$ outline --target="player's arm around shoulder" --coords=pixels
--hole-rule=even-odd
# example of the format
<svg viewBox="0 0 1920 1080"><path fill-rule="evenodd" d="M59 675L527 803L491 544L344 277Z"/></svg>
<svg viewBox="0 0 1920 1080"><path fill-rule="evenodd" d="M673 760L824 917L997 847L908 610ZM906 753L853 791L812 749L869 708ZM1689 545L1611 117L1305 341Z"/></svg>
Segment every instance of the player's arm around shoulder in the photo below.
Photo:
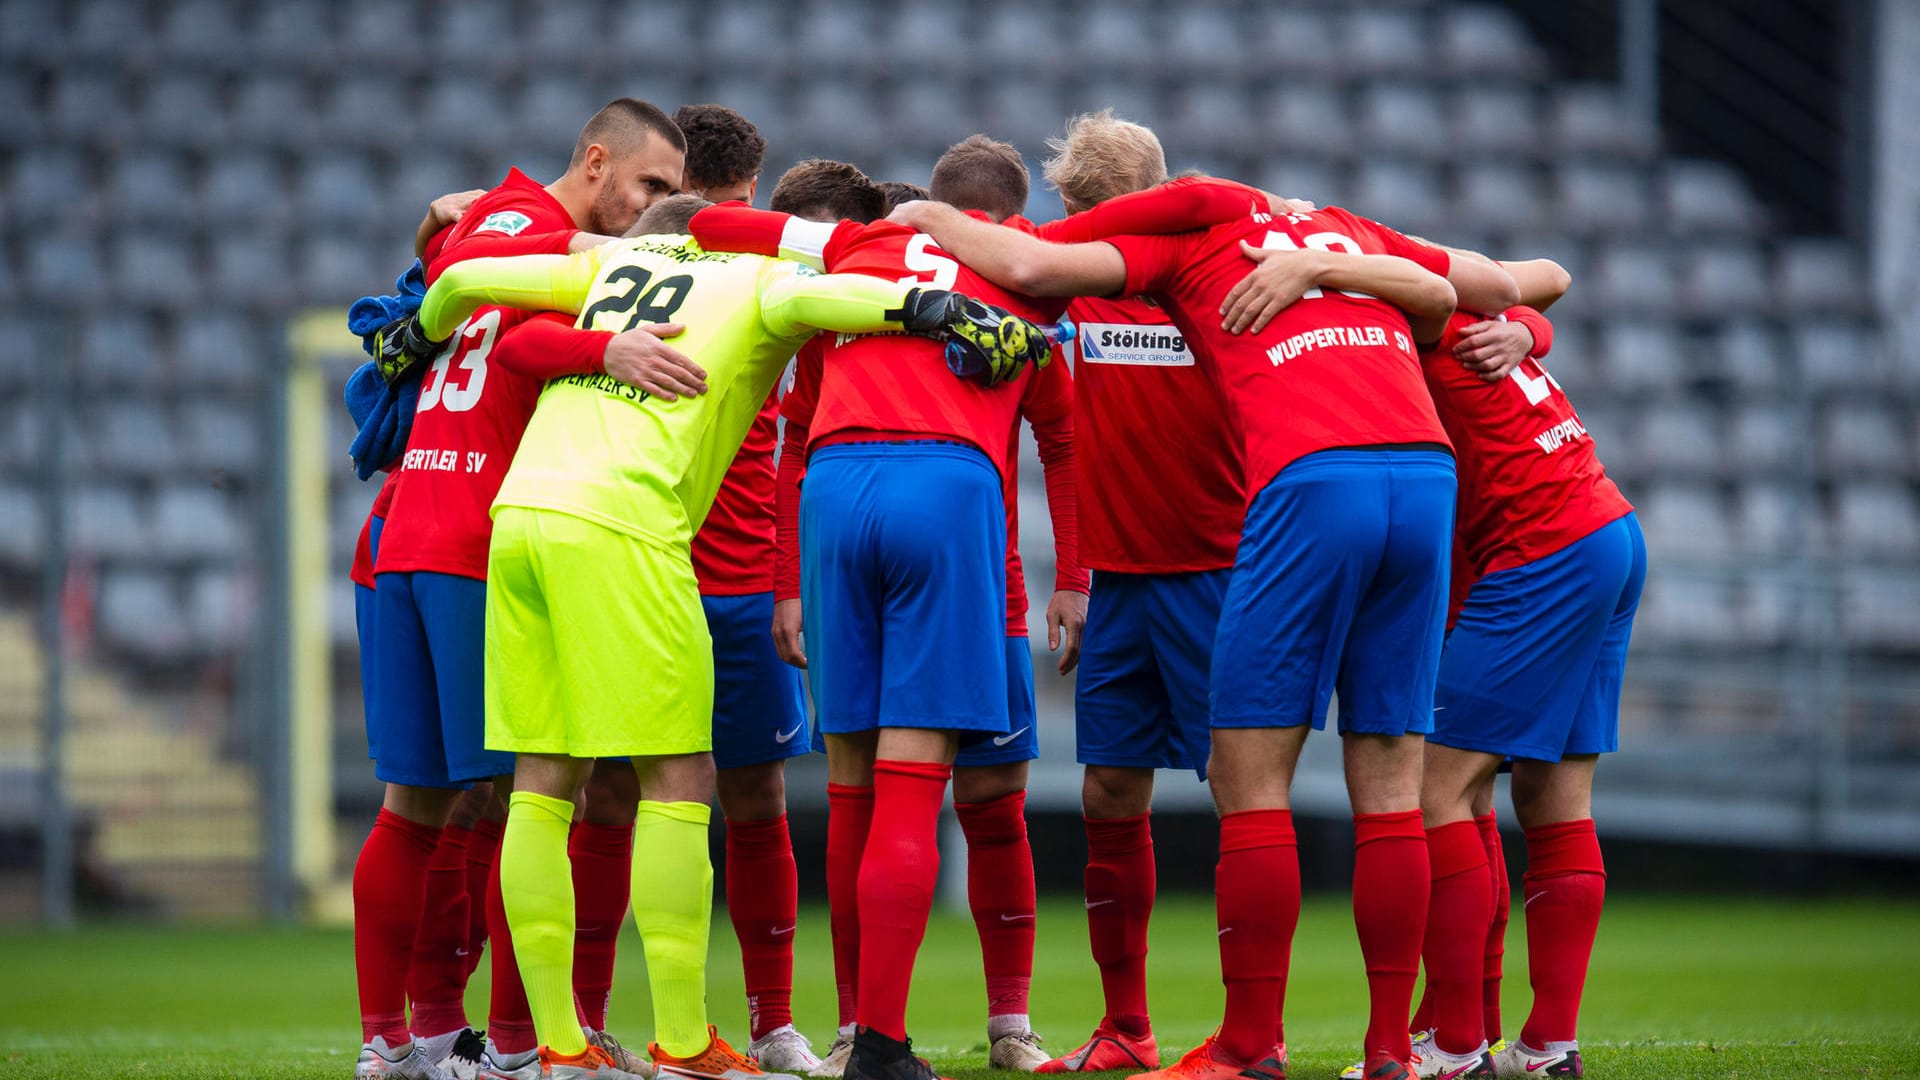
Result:
<svg viewBox="0 0 1920 1080"><path fill-rule="evenodd" d="M765 263L758 278L761 316L768 332L777 338L791 341L795 349L815 332L868 333L903 329L899 318L909 291L908 286L861 274L822 274L807 265L790 260L760 257Z"/></svg>
<svg viewBox="0 0 1920 1080"><path fill-rule="evenodd" d="M489 305L578 313L612 244L568 255L529 255L472 259L449 265L427 292L419 313L423 332L437 340L444 339L478 308Z"/></svg>
<svg viewBox="0 0 1920 1080"><path fill-rule="evenodd" d="M974 218L946 204L916 200L897 207L888 219L928 234L943 249L975 273L1001 287L1030 296L1104 296L1118 293L1127 282L1127 267L1117 248L1103 242L1054 244L1020 230Z"/></svg>

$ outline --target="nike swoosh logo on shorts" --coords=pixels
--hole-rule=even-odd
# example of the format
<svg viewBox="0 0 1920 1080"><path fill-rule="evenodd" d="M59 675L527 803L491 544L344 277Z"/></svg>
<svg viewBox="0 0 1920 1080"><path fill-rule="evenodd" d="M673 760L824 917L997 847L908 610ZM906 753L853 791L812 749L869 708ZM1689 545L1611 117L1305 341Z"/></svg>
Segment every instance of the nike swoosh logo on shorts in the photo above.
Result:
<svg viewBox="0 0 1920 1080"><path fill-rule="evenodd" d="M1116 903L1116 899L1109 898L1096 901L1085 901L1085 908L1090 911L1099 906Z"/></svg>
<svg viewBox="0 0 1920 1080"><path fill-rule="evenodd" d="M1030 914L1020 915L1014 915L1000 914L1000 920L1005 923L1021 921L1031 921L1035 919L1035 915Z"/></svg>
<svg viewBox="0 0 1920 1080"><path fill-rule="evenodd" d="M1027 731L1031 725L1028 725L1007 735L994 737L992 741L996 746L1003 747L1008 745Z"/></svg>
<svg viewBox="0 0 1920 1080"><path fill-rule="evenodd" d="M804 721L791 730L784 732L776 732L775 737L776 744L785 744L791 740L805 727Z"/></svg>

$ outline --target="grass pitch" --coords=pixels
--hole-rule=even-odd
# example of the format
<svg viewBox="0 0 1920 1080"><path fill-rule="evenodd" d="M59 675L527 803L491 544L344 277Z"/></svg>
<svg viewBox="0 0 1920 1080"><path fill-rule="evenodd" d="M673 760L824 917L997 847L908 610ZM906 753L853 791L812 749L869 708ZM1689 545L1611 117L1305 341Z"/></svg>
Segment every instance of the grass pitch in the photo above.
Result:
<svg viewBox="0 0 1920 1080"><path fill-rule="evenodd" d="M1584 1004L1581 1036L1590 1075L1605 1080L1668 1080L1679 1077L1920 1077L1920 904L1864 901L1802 903L1622 896L1609 900ZM0 933L0 1076L36 1078L272 1077L281 1080L349 1077L358 1042L350 936L341 930L97 926L66 935ZM1329 1080L1354 1057L1364 1023L1365 995L1357 944L1345 898L1311 899L1301 920L1287 1002L1292 1077ZM984 993L974 929L964 916L937 915L918 963L910 1024L918 1047L953 1080L983 1080L985 1070ZM1164 1053L1193 1046L1218 1022L1221 998L1210 901L1186 897L1161 903L1153 928L1151 1005ZM1069 1050L1090 1031L1102 1008L1080 904L1043 904L1032 1007L1036 1027L1057 1051ZM798 937L795 1004L798 1022L823 1050L835 1018L825 911L807 910ZM722 912L715 926L710 1002L723 1033L744 1045L745 1012L735 943ZM651 1027L638 939L628 931L609 1026L631 1045L645 1043ZM1504 1004L1506 1035L1516 1035L1528 1004L1524 933L1516 905ZM469 994L470 1016L482 1022L486 999L484 963Z"/></svg>

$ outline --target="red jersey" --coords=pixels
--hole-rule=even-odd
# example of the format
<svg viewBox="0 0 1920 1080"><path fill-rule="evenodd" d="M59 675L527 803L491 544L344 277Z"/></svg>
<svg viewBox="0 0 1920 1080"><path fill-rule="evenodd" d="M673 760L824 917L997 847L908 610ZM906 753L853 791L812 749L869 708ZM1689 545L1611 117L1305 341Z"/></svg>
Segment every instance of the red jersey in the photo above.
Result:
<svg viewBox="0 0 1920 1080"><path fill-rule="evenodd" d="M776 601L800 598L799 523L800 486L804 477L810 433L809 429L817 402L827 335L817 335L806 343L797 354L786 393L782 399L779 411L786 424L776 469L774 589Z"/></svg>
<svg viewBox="0 0 1920 1080"><path fill-rule="evenodd" d="M990 388L955 378L946 366L940 344L905 335L862 335L829 341L833 361L822 366L817 399L813 407L808 449L831 442L856 440L877 432L959 440L981 449L1004 475L1008 432L1016 421L1023 384L1019 379ZM1053 321L1065 308L1065 301L1038 301L1004 291L969 270L933 243L931 236L891 222L820 224L734 204L706 208L694 217L690 231L702 246L717 250L779 255L789 222L820 236L819 261L828 272L860 274L960 292L1041 322Z"/></svg>
<svg viewBox="0 0 1920 1080"><path fill-rule="evenodd" d="M1070 368L1064 363L1055 363L1026 379L1019 410L1033 430L1042 464L1055 550L1055 590L1087 592L1090 584L1080 556L1075 463L1076 451L1074 386ZM1018 492L1019 429L1017 422L1009 433L1009 443L1002 478L1008 543L1007 566L1007 636L1027 636L1028 597L1019 549Z"/></svg>
<svg viewBox="0 0 1920 1080"><path fill-rule="evenodd" d="M384 479L381 488L377 494L358 539L350 572L350 578L354 584L370 588L375 588L374 575L375 571L371 540L372 521L376 518L385 519L395 494L397 473L389 472Z"/></svg>
<svg viewBox="0 0 1920 1080"><path fill-rule="evenodd" d="M531 254L565 254L578 229L569 212L545 188L514 167L500 184L482 195L458 222L443 231L444 238L436 255L430 247L426 278L430 285L447 266L469 258Z"/></svg>
<svg viewBox="0 0 1920 1080"><path fill-rule="evenodd" d="M1198 366L1185 336L1152 301L1136 297L1125 299L1075 299L1069 310L1079 334L1063 351L1076 353L1075 394L1080 561L1090 569L1131 573L1173 573L1219 569L1233 565L1246 505L1240 437L1217 380Z"/></svg>
<svg viewBox="0 0 1920 1080"><path fill-rule="evenodd" d="M1071 374L1065 365L1055 364L1024 381L1019 410L1033 427L1042 462L1055 544L1055 590L1088 591L1088 579L1079 556L1074 470L1073 390ZM799 599L800 591L798 508L812 421L819 393L828 340L818 336L798 353L791 387L780 404L786 427L777 470L776 514L777 530L774 589L776 600ZM1018 432L1017 420L1009 429L1001 475L1007 515L1008 550L1006 607L1008 636L1026 636L1028 600L1018 546L1017 484Z"/></svg>
<svg viewBox="0 0 1920 1080"><path fill-rule="evenodd" d="M1468 580L1539 559L1561 549L1632 511L1632 507L1600 465L1592 440L1563 391L1537 360L1551 348L1551 325L1531 308L1515 307L1500 317L1525 323L1535 336L1536 350L1504 380L1488 384L1453 358L1462 329L1487 318L1472 312L1456 312L1438 343L1422 353L1422 372L1456 452L1459 490L1455 576Z"/></svg>
<svg viewBox="0 0 1920 1080"><path fill-rule="evenodd" d="M1336 207L1276 217L1255 206L1239 218L1198 231L1166 235L1109 237L1127 264L1126 294L1149 293L1166 309L1189 343L1214 366L1242 431L1247 492L1255 495L1289 463L1315 451L1344 447L1448 441L1423 384L1409 321L1396 306L1366 294L1314 289L1278 315L1261 333L1231 334L1221 328L1219 312L1229 291L1253 268L1239 251L1239 243L1290 250L1306 248L1404 257L1443 277L1451 263L1445 252ZM1169 219L1165 227L1179 228L1179 219Z"/></svg>
<svg viewBox="0 0 1920 1080"><path fill-rule="evenodd" d="M604 354L613 332L577 330L570 315L485 306L464 322L424 380L392 513L382 539L377 568L381 572L431 571L485 579L491 532L491 509L546 382L558 376L604 372Z"/></svg>
<svg viewBox="0 0 1920 1080"><path fill-rule="evenodd" d="M766 592L773 588L775 573L775 453L780 397L778 387L768 396L724 478L705 520L692 542L692 561L702 595L742 595Z"/></svg>

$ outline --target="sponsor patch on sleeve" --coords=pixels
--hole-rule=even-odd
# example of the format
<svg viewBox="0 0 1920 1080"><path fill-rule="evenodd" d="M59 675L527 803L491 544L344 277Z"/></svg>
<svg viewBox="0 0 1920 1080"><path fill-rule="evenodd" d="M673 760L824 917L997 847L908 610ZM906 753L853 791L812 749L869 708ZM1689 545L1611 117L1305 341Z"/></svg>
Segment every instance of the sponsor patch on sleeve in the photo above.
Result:
<svg viewBox="0 0 1920 1080"><path fill-rule="evenodd" d="M531 217L516 211L504 210L490 214L475 228L474 233L496 233L512 236L516 235L532 224Z"/></svg>

